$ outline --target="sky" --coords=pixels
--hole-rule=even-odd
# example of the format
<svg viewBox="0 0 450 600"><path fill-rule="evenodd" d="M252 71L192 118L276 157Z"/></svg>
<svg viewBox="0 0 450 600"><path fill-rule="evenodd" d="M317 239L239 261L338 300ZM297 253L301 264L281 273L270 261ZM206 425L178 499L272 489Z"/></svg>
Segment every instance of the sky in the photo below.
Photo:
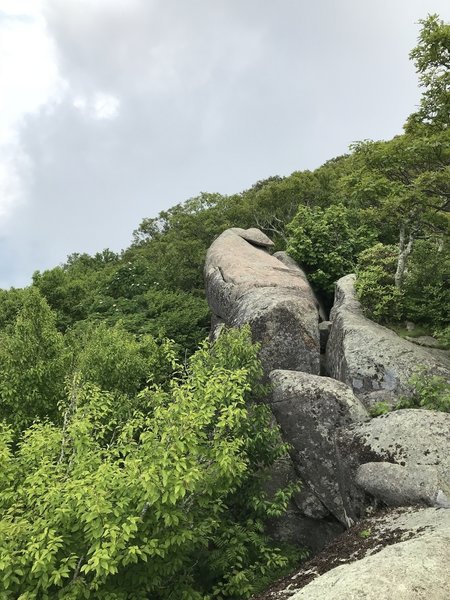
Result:
<svg viewBox="0 0 450 600"><path fill-rule="evenodd" d="M346 152L350 143L363 139L387 139L402 132L402 125L421 97L414 66L407 56L418 40L419 19L436 12L447 22L450 18L449 0L229 0L0 0L0 288L29 285L33 271L55 267L73 252L94 253L108 247L116 251L128 246L140 221L202 192L237 193L272 175L284 176L298 170L313 169L327 160Z"/></svg>

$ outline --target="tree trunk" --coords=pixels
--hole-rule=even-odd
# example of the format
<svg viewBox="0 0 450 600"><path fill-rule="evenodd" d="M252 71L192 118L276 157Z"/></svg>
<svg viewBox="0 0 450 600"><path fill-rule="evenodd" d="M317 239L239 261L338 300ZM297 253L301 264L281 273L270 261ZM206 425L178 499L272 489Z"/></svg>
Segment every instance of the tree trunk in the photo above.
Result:
<svg viewBox="0 0 450 600"><path fill-rule="evenodd" d="M410 254L412 250L414 239L412 232L410 232L408 241L406 244L405 235L405 227L406 226L402 225L400 230L399 245L399 251L397 263L397 267L394 279L395 281L395 286L399 289L402 287L407 266L407 261Z"/></svg>

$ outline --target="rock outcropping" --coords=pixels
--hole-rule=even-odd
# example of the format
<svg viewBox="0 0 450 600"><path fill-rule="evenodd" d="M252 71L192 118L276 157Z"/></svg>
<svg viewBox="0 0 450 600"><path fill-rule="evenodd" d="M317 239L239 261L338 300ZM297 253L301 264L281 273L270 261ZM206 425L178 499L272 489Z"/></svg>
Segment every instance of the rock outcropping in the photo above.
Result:
<svg viewBox="0 0 450 600"><path fill-rule="evenodd" d="M447 600L450 587L449 562L450 534L450 512L431 508L396 509L385 515L367 519L347 532L327 549L326 556L319 555L275 587L257 598L260 600L426 600Z"/></svg>
<svg viewBox="0 0 450 600"><path fill-rule="evenodd" d="M387 505L411 505L419 503L440 507L450 506L450 414L446 413L416 409L405 409L380 416L367 422L352 425L337 432L337 444L340 467L342 497L347 514L356 521L365 515L368 495Z"/></svg>
<svg viewBox="0 0 450 600"><path fill-rule="evenodd" d="M354 543L344 566L339 555L329 569L303 571L301 587L286 581L275 595L265 594L264 598L301 600L355 598L370 600L393 597L406 600L428 598L447 600L450 587L448 555L450 548L450 498L450 415L426 410L402 410L371 419L367 410L374 402L384 400L394 406L400 397L411 394L410 379L419 365L428 373L450 378L450 360L436 350L431 351L410 342L365 317L354 293L354 275L348 275L337 282L335 303L328 322L301 268L284 252L270 255L271 242L260 230L232 228L218 237L208 251L205 268L207 297L213 314L212 338L218 336L223 326L251 325L253 339L261 344L260 356L267 381L271 382L271 393L267 399L283 436L290 446L290 457L276 465L268 493L294 479L302 481L302 491L293 498L286 515L267 524L275 539L309 546L315 553L346 528L350 529L314 558L322 565L333 548L360 534L365 544ZM392 507L390 515L366 520L369 514L381 507ZM394 508L413 505L429 506L403 513ZM321 350L325 363L320 370Z"/></svg>
<svg viewBox="0 0 450 600"><path fill-rule="evenodd" d="M369 406L378 401L386 401L393 405L401 395L407 396L411 394L410 379L420 365L426 372L450 378L450 362L443 357L438 357L427 350L401 338L392 331L370 320L363 315L361 306L356 297L354 287L355 275L349 275L340 279L336 285L335 302L330 315L332 325L326 352L326 369L329 376L344 382Z"/></svg>
<svg viewBox="0 0 450 600"><path fill-rule="evenodd" d="M272 243L263 233L253 229L245 230L234 228L225 231L213 243L207 253L205 268L206 293L209 304L217 322L232 326L250 325L254 340L261 343L261 359L266 375L275 368L309 372L318 374L320 369L319 323L318 306L311 288L303 274L268 253L267 249Z"/></svg>
<svg viewBox="0 0 450 600"><path fill-rule="evenodd" d="M342 523L348 527L349 522L343 504L339 487L339 478L336 447L336 434L339 428L366 421L369 417L365 408L346 385L333 379L292 371L275 370L271 374L273 393L270 401L273 412L291 448L290 454L296 470L330 512Z"/></svg>

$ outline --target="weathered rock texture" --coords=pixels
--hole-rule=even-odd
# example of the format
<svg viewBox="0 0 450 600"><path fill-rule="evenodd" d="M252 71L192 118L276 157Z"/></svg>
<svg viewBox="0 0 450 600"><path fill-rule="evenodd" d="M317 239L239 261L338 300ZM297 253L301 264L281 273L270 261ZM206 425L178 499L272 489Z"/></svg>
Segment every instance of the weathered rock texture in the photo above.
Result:
<svg viewBox="0 0 450 600"><path fill-rule="evenodd" d="M281 428L284 437L291 446L290 454L297 472L331 513L344 525L348 525L339 487L339 476L336 458L336 444L335 435L338 428L368 419L367 411L348 386L330 378L315 376L305 373L283 370L274 370L270 376L273 390L270 402L272 410Z"/></svg>
<svg viewBox="0 0 450 600"><path fill-rule="evenodd" d="M354 287L355 275L348 275L337 281L335 301L330 317L333 322L327 346L327 372L330 376L348 384L363 401L370 398L370 394L377 392L376 396L371 395L372 401L392 400L392 393L396 396L411 394L410 379L419 365L423 367L430 373L444 376L450 379L450 365L444 357L440 357L398 336L392 331L366 318L363 314L361 306L356 297Z"/></svg>
<svg viewBox="0 0 450 600"><path fill-rule="evenodd" d="M265 491L270 495L294 480L302 480L302 491L293 497L286 514L268 524L274 539L309 547L316 553L331 540L309 571L302 570L274 595L269 593L261 597L300 600L374 600L394 598L398 600L447 600L450 596L450 509L450 465L450 414L421 410L401 410L369 420L366 408L379 400L395 406L400 396L412 393L409 381L419 365L428 372L450 378L450 361L442 351L419 347L366 318L355 295L353 274L337 282L335 303L328 322L302 270L286 253L268 254L272 243L260 230L232 228L218 237L208 251L205 268L207 298L213 314L211 338L215 340L223 326L250 325L254 340L261 344L260 356L267 380L270 376L272 391L268 399L284 439L291 445L290 458L278 461ZM434 507L410 510L404 515L396 509L387 517L367 519L367 513L377 507L418 505ZM320 371L320 349L325 363ZM331 377L318 377L319 371Z"/></svg>
<svg viewBox="0 0 450 600"><path fill-rule="evenodd" d="M341 430L337 436L341 492L346 513L355 520L364 516L368 494L389 505L406 505L421 502L434 506L445 506L450 497L450 414L446 413L416 409L405 409L381 416L364 423L356 424Z"/></svg>
<svg viewBox="0 0 450 600"><path fill-rule="evenodd" d="M278 251L272 255L279 260L287 267L297 272L299 276L303 278L307 285L310 287L308 279L305 272L300 267L293 258L288 255L285 251ZM327 321L327 315L326 311L324 307L315 294L312 290L312 288L310 288L315 302L319 312L319 316L321 321Z"/></svg>
<svg viewBox="0 0 450 600"><path fill-rule="evenodd" d="M402 513L397 513L381 518L373 519L366 531L380 545L370 548L366 555L344 565L335 567L319 577L294 594L295 584L271 598L296 600L387 600L448 600L450 587L450 511L438 511L434 509L423 509ZM398 535L398 541L388 546L383 547L385 539L394 535Z"/></svg>
<svg viewBox="0 0 450 600"><path fill-rule="evenodd" d="M304 481L300 481L301 485L300 491L294 494L290 501L286 512L282 516L270 519L268 523L268 532L275 540L295 545L302 548L308 548L314 554L320 551L333 539L344 530L343 526L331 516L328 510ZM279 489L287 487L290 483L299 482L298 476L289 457L283 457L276 462L270 474L270 478L264 488L270 499Z"/></svg>
<svg viewBox="0 0 450 600"><path fill-rule="evenodd" d="M319 355L318 309L314 295L306 279L298 269L286 265L264 249L272 243L263 233L256 229L244 230L234 228L225 231L212 244L207 253L205 268L206 294L212 312L229 326L239 326L248 323L252 329L253 339L261 343L260 356L266 375L274 368L280 368L319 373L320 366Z"/></svg>

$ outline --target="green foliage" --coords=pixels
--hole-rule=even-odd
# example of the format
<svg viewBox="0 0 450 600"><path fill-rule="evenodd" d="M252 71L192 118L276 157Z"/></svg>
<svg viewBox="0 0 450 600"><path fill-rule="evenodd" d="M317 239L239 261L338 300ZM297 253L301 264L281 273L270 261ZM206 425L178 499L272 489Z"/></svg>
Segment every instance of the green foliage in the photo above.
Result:
<svg viewBox="0 0 450 600"><path fill-rule="evenodd" d="M103 389L111 392L133 396L143 389L150 380L154 383L163 383L171 376L173 369L167 360L170 355L175 362L175 353L174 344L166 340L158 342L150 335L139 338L126 331L121 321L109 328L105 323L94 324L82 322L69 333L66 340L73 353L73 369L81 374L83 380L93 383Z"/></svg>
<svg viewBox="0 0 450 600"><path fill-rule="evenodd" d="M24 299L27 293L25 290L12 288L9 290L0 290L0 331L3 330L14 323L23 305Z"/></svg>
<svg viewBox="0 0 450 600"><path fill-rule="evenodd" d="M207 334L210 319L208 306L204 297L180 290L161 289L157 283L132 298L113 298L106 295L101 297L92 308L89 319L95 321L104 321L112 326L120 320L128 332L136 334L149 334L155 337L172 339L183 353L186 349L191 354Z"/></svg>
<svg viewBox="0 0 450 600"><path fill-rule="evenodd" d="M446 328L435 330L434 334L438 340L441 344L443 348L450 349L450 326L444 327Z"/></svg>
<svg viewBox="0 0 450 600"><path fill-rule="evenodd" d="M450 322L450 249L444 238L440 236L423 240L418 240L410 257L408 268L403 287L405 311L408 320L429 325L433 328L442 328Z"/></svg>
<svg viewBox="0 0 450 600"><path fill-rule="evenodd" d="M261 373L256 347L249 344L248 332L232 331L222 336L211 351L206 344L186 365L174 368L177 373L168 386L152 385L130 400L128 414L117 410L115 395L75 376L70 383L66 399L60 403L62 425L40 422L25 431L17 448L12 445L12 429L2 425L0 432L1 485L0 490L0 597L27 600L43 598L147 599L163 600L176 599L246 598L268 574L286 566L287 560L281 551L271 545L264 534L264 518L283 512L290 494L283 490L270 502L261 490L261 480L273 461L285 452L276 429L271 426L268 407L260 404L247 409L247 403Z"/></svg>
<svg viewBox="0 0 450 600"><path fill-rule="evenodd" d="M450 116L450 23L445 23L436 15L430 15L425 19L420 21L422 27L417 46L410 52L410 58L414 60L419 77L420 85L424 90L418 111L409 117L406 127L407 131L412 130L419 125L425 124L434 128L448 128Z"/></svg>
<svg viewBox="0 0 450 600"><path fill-rule="evenodd" d="M410 383L413 387L413 395L408 398L404 398L401 402L397 404L397 408L420 408L445 412L450 412L450 385L445 378L439 376L431 375L424 369L418 369L416 374L411 378Z"/></svg>
<svg viewBox="0 0 450 600"><path fill-rule="evenodd" d="M375 417L385 414L389 413L392 409L392 408L388 403L380 401L375 403L370 407L369 412L370 416L374 418Z"/></svg>
<svg viewBox="0 0 450 600"><path fill-rule="evenodd" d="M361 530L358 535L362 538L365 539L369 538L372 534L372 530L369 528L367 529Z"/></svg>
<svg viewBox="0 0 450 600"><path fill-rule="evenodd" d="M57 315L57 324L59 329L63 331L76 322L86 318L89 314L102 286L119 261L119 256L109 250L105 250L92 257L86 254L74 254L69 256L65 265L41 273L38 271L33 274L33 285L40 291Z"/></svg>
<svg viewBox="0 0 450 600"><path fill-rule="evenodd" d="M57 418L56 406L64 394L64 380L68 364L68 356L66 352L62 335L56 329L56 317L38 291L32 288L22 292L22 305L13 324L0 333L0 417L13 425L15 430L19 431L28 426L37 418Z"/></svg>
<svg viewBox="0 0 450 600"><path fill-rule="evenodd" d="M407 235L420 236L425 234L448 231L449 219L446 209L450 193L450 130L432 131L422 127L413 133L395 137L389 141L366 141L353 145L355 170L348 182L352 194L357 202L371 204L376 210L383 228L390 232L404 230Z"/></svg>
<svg viewBox="0 0 450 600"><path fill-rule="evenodd" d="M364 212L348 208L341 204L337 204L324 209L301 206L288 228L290 235L289 239L288 252L306 271L313 286L324 293L329 297L333 295L335 281L341 277L354 271L357 258L361 251L373 244L376 239L376 231L364 223Z"/></svg>
<svg viewBox="0 0 450 600"><path fill-rule="evenodd" d="M401 290L395 284L395 273L399 250L396 246L379 244L361 253L358 261L356 291L367 315L379 322L394 323L407 320L422 324L432 328L442 328L450 319L450 256L447 245L441 236L421 240L417 240L409 258L408 267Z"/></svg>
<svg viewBox="0 0 450 600"><path fill-rule="evenodd" d="M367 316L381 322L400 321L404 315L404 293L395 286L394 277L398 253L397 246L377 244L362 252L359 257L357 269L357 276L355 287L357 294Z"/></svg>

